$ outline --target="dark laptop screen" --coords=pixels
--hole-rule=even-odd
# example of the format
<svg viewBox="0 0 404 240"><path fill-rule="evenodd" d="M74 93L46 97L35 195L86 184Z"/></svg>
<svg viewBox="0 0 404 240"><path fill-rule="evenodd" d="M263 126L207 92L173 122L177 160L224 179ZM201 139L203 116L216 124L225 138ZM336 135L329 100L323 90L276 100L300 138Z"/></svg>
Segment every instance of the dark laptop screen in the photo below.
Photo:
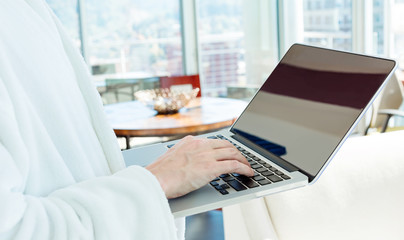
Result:
<svg viewBox="0 0 404 240"><path fill-rule="evenodd" d="M395 61L313 47L296 44L292 46L231 129L232 133L238 133L265 149L291 163L312 176L318 173L364 109L371 100L395 66Z"/></svg>

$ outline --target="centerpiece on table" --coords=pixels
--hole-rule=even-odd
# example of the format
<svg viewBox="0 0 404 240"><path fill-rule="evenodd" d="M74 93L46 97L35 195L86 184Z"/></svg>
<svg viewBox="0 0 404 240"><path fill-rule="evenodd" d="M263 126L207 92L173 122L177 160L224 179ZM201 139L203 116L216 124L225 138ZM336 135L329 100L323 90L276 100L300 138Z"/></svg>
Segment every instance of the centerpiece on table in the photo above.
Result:
<svg viewBox="0 0 404 240"><path fill-rule="evenodd" d="M135 98L143 103L147 106L155 110L160 114L173 114L178 112L182 108L186 106L191 100L195 99L199 91L199 87L191 90L172 90L165 88L160 88L158 89L143 90L135 92Z"/></svg>

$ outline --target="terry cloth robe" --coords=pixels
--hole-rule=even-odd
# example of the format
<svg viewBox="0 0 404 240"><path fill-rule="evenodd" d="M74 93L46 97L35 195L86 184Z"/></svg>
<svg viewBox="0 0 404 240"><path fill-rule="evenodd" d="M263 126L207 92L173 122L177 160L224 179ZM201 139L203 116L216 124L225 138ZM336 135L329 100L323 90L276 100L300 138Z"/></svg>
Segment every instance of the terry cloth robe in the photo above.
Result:
<svg viewBox="0 0 404 240"><path fill-rule="evenodd" d="M156 178L144 168L138 167L125 168L121 153L112 130L106 121L101 100L92 83L87 68L78 51L63 31L59 22L43 0L0 0L0 239L59 239L177 239L174 221L166 198Z"/></svg>

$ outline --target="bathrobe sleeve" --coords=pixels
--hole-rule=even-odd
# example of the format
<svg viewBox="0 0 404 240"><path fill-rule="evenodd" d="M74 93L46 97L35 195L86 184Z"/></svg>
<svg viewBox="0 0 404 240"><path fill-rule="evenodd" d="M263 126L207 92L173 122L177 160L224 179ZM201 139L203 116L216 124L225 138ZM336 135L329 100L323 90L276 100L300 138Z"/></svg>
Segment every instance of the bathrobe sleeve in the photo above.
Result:
<svg viewBox="0 0 404 240"><path fill-rule="evenodd" d="M38 168L48 168L47 164L32 164L17 124L20 120L16 119L13 110L13 105L9 100L2 81L0 81L0 196L0 239L122 239L176 239L174 222L165 196L154 176L146 170L140 167L131 167L117 172L111 176L99 177L74 184L51 192L45 196L36 196L25 193L25 188L30 184L27 180L31 172Z"/></svg>
<svg viewBox="0 0 404 240"><path fill-rule="evenodd" d="M48 166L44 164L33 165L27 152L18 127L18 121L13 112L13 105L9 100L3 85L0 85L0 200L0 239L121 239L175 239L175 228L167 201L155 177L146 170L140 167L132 167L119 171L111 176L100 177L84 181L56 190L45 196L35 196L24 193L26 186L30 184L27 180L29 173L37 168L47 168Z"/></svg>
<svg viewBox="0 0 404 240"><path fill-rule="evenodd" d="M61 27L43 0L21 0L17 1L0 1L0 212L0 239L37 239L41 240L52 239L177 239L174 220L169 208L168 202L156 178L144 168L134 167L124 168L123 159L112 130L105 118L101 103L82 58Z"/></svg>

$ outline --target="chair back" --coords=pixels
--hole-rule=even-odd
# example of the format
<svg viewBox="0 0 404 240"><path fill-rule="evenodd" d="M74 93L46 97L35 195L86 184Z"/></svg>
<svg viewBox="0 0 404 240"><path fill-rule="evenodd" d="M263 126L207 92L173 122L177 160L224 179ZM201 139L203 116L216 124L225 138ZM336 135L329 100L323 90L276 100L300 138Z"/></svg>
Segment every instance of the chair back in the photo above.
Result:
<svg viewBox="0 0 404 240"><path fill-rule="evenodd" d="M186 75L182 76L170 76L160 77L160 88L178 89L182 88L180 89L191 88L189 89L199 88L200 90L198 93L197 97L201 97L201 89L199 75Z"/></svg>
<svg viewBox="0 0 404 240"><path fill-rule="evenodd" d="M102 95L106 95L109 93L113 93L115 97L115 101L106 101L109 103L126 101L130 101L134 100L134 93L139 90L159 88L159 77L146 77L142 78L134 77L117 77L115 78L109 78L105 80L105 84L106 90Z"/></svg>
<svg viewBox="0 0 404 240"><path fill-rule="evenodd" d="M403 87L401 82L394 73L391 78L377 98L375 100L372 106L372 111L373 109L370 125L370 127L375 128L381 127L384 124L386 117L385 115L378 115L378 111L382 109L398 109L401 105L404 99L404 92Z"/></svg>

